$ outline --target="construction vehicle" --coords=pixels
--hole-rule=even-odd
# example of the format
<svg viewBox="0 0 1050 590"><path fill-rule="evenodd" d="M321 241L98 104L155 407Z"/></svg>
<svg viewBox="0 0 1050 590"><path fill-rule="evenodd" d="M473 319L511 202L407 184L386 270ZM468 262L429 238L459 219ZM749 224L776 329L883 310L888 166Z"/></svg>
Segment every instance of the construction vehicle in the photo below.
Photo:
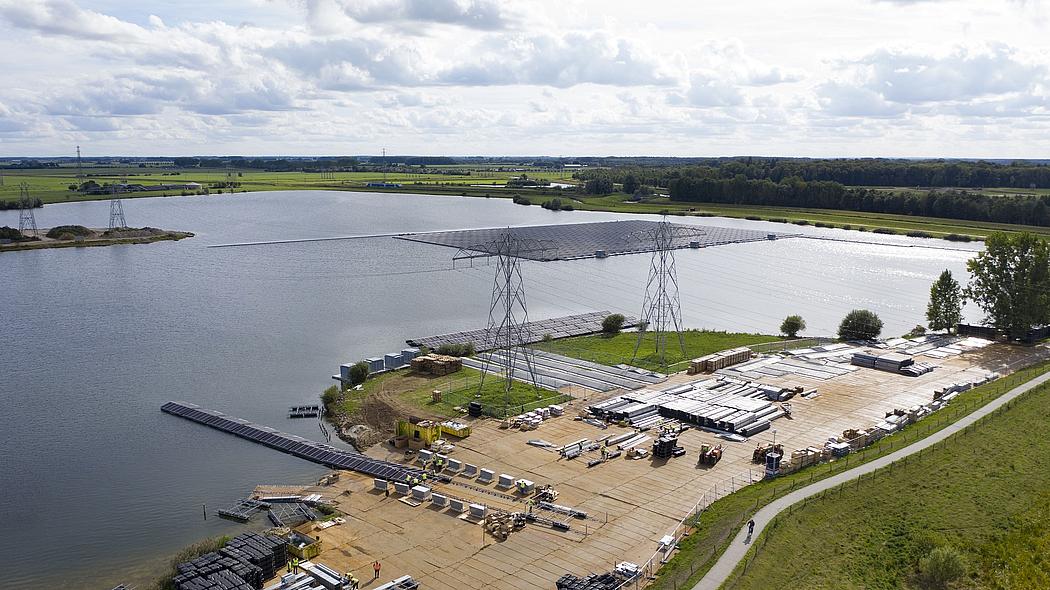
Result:
<svg viewBox="0 0 1050 590"><path fill-rule="evenodd" d="M781 445L776 445L768 444L766 445L758 444L753 452L752 462L758 464L764 464L766 460L766 455L772 452L777 453L782 456L784 455L783 446Z"/></svg>
<svg viewBox="0 0 1050 590"><path fill-rule="evenodd" d="M722 445L712 446L707 444L703 444L699 453L697 465L700 466L713 466L721 459L723 451Z"/></svg>

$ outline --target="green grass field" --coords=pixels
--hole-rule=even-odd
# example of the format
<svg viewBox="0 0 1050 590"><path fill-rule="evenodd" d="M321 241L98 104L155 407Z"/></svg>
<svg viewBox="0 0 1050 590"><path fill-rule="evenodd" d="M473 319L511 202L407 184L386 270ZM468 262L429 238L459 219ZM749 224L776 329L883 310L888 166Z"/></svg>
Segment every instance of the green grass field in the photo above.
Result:
<svg viewBox="0 0 1050 590"><path fill-rule="evenodd" d="M505 380L498 376L487 375L479 392L481 372L464 366L460 372L442 377L421 376L405 370L379 374L367 380L360 391L349 390L337 405L337 413L349 415L357 411L367 396L377 394L392 395L403 404L416 408L429 415L456 417L463 414L453 409L458 406L465 407L470 401L479 401L486 408L492 408L490 414L501 415L507 399L505 395ZM532 409L539 403L548 405L567 399L554 392L543 389L536 390L530 385L515 380L510 393L508 414L515 414ZM434 390L442 390L442 402L434 402L432 394Z"/></svg>
<svg viewBox="0 0 1050 590"><path fill-rule="evenodd" d="M470 196L512 196L515 191L530 192L526 189L509 189L496 187L474 187L470 185L505 185L508 179L520 176L523 172L478 168L471 168L471 176L443 174L390 173L386 175L387 181L404 185L399 189L377 189L401 192L424 192L457 195L466 192ZM236 192L282 190L368 190L365 184L384 180L383 172L336 172L324 178L318 173L290 172L263 172L251 169L235 170L237 183ZM45 204L50 203L108 199L110 195L84 195L68 189L76 180L76 170L68 168L55 169L7 170L3 172L4 185L0 187L0 200L16 200L19 196L19 185L24 182L28 185L31 197L41 199ZM88 178L101 184L120 182L124 173L131 184L160 184L198 182L206 187L225 182L227 178L227 169L185 169L176 172L162 169L123 168L85 168ZM571 172L535 169L525 171L529 178L557 182L572 183ZM181 190L168 191L129 193L123 196L130 198L181 195Z"/></svg>
<svg viewBox="0 0 1050 590"><path fill-rule="evenodd" d="M1050 438L1042 435L1050 413L1050 385L1044 385L976 428L959 433L947 441L875 476L808 504L780 519L765 538L744 576L728 587L743 590L777 588L789 589L848 588L886 589L907 588L920 560L934 547L949 546L962 551L969 568L969 583L961 586L994 589L1050 589L1050 561L1046 559L1050 538Z"/></svg>
<svg viewBox="0 0 1050 590"><path fill-rule="evenodd" d="M637 332L624 332L613 336L597 335L580 336L536 344L536 349L608 365L626 363L656 371L681 370L690 359L726 349L780 340L777 336L697 330L689 330L682 333L686 351L683 355L677 338L671 336L668 340L666 366L656 357L652 336L647 336L638 352L638 358L632 360L638 337Z"/></svg>
<svg viewBox="0 0 1050 590"><path fill-rule="evenodd" d="M710 569L743 524L762 506L794 490L847 469L885 455L938 431L965 416L1014 387L1050 370L1050 363L1041 363L961 394L946 408L884 439L877 444L847 458L813 466L788 475L755 483L718 500L701 513L689 535L681 541L679 550L666 565L658 570L657 578L649 588L657 590L676 590L680 588L691 588ZM822 588L870 588L861 584L844 584L837 586L812 586ZM912 487L897 487L893 493L899 497L910 493ZM785 546L785 552L778 555L781 561L793 553L789 546ZM824 546L847 552L852 545L840 549L830 544L834 541L830 539ZM802 588L807 586L778 586L774 584L763 588ZM847 565L848 569L855 570L861 562ZM972 450L965 449L973 461ZM976 433L985 432L983 425ZM842 534L849 534L844 526Z"/></svg>

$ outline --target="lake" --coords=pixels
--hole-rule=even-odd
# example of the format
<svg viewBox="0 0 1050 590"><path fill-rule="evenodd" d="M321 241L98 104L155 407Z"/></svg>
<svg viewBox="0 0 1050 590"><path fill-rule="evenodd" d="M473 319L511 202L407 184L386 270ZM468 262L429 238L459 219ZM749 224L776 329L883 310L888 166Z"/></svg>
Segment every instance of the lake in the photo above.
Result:
<svg viewBox="0 0 1050 590"><path fill-rule="evenodd" d="M200 197L143 198L124 201L128 224L196 232L195 239L139 245L0 253L5 371L0 386L0 471L6 499L0 506L5 589L60 586L109 588L123 581L145 586L174 551L205 537L238 532L245 527L214 517L216 510L248 494L256 484L311 484L326 471L322 467L159 412L165 400L185 400L320 441L317 421L286 419L287 406L315 399L342 363L401 349L405 339L485 326L494 267L451 268L452 249L388 238L208 248L211 244L367 234L655 217L605 213L553 212L496 199L360 193L286 191ZM930 284L947 267L964 283L966 261L982 246L729 219L673 217L674 222L780 231L877 243L787 239L676 252L683 316L688 327L775 333L786 314L802 314L812 335L830 335L847 311L861 306L877 312L885 322L885 335L900 335L923 321ZM591 260L522 264L531 319L602 309L638 315L650 261L646 254ZM35 212L39 227L69 224L104 226L108 220L108 201L49 205ZM3 211L0 224L17 227L18 211Z"/></svg>

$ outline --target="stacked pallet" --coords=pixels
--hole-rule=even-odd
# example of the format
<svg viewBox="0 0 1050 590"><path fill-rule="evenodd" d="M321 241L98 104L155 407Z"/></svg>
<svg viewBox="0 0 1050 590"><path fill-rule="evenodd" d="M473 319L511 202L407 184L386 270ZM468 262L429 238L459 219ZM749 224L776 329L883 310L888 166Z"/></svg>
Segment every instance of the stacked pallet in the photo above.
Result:
<svg viewBox="0 0 1050 590"><path fill-rule="evenodd" d="M665 433L657 438L653 445L653 457L666 459L684 454L684 449L678 446L678 439L676 435Z"/></svg>
<svg viewBox="0 0 1050 590"><path fill-rule="evenodd" d="M287 542L281 538L255 533L245 533L230 540L225 547L216 552L211 552L191 561L178 564L176 568L177 574L173 580L176 590L240 590L261 589L264 581L275 576L278 570L284 566L287 561Z"/></svg>
<svg viewBox="0 0 1050 590"><path fill-rule="evenodd" d="M696 374L706 372L711 372L731 366L751 359L752 349L745 347L740 347L732 349L721 351L691 360L688 374Z"/></svg>
<svg viewBox="0 0 1050 590"><path fill-rule="evenodd" d="M855 352L851 358L851 364L862 367L876 369L890 372L899 373L906 367L914 364L914 359L909 355L896 352L892 352L879 354L868 352Z"/></svg>
<svg viewBox="0 0 1050 590"><path fill-rule="evenodd" d="M616 590L621 587L622 581L618 576L610 573L592 574L582 578L569 574L561 576L556 582L556 588L559 590Z"/></svg>
<svg viewBox="0 0 1050 590"><path fill-rule="evenodd" d="M456 357L431 353L411 359L411 367L413 371L439 376L451 374L462 370L462 359Z"/></svg>

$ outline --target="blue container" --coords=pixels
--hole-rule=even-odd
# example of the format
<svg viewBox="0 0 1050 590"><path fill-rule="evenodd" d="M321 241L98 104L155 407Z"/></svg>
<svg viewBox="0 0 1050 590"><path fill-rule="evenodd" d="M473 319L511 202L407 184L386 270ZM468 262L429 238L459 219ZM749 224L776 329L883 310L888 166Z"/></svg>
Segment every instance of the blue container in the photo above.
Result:
<svg viewBox="0 0 1050 590"><path fill-rule="evenodd" d="M392 353L384 355L384 362L386 370L392 370L404 366L404 362L402 358L401 354Z"/></svg>
<svg viewBox="0 0 1050 590"><path fill-rule="evenodd" d="M370 373L375 373L384 370L385 366L384 358L368 358L364 360L368 364Z"/></svg>

